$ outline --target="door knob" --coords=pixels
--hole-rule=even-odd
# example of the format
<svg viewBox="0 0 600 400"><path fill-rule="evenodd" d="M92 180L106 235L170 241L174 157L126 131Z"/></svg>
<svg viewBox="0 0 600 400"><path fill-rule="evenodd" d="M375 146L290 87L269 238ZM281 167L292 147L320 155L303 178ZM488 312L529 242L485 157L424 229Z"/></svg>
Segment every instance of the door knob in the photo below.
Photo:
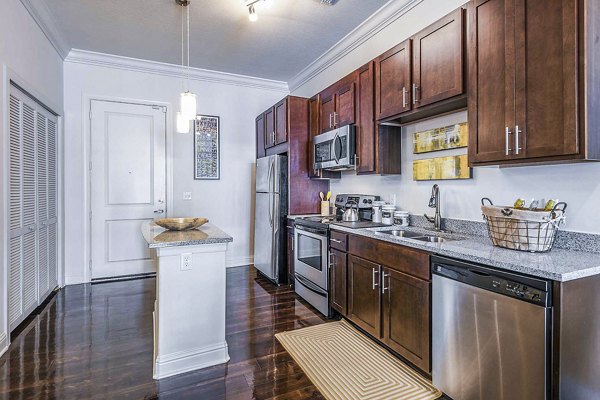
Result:
<svg viewBox="0 0 600 400"><path fill-rule="evenodd" d="M160 210L154 210L155 215L156 214L160 214L164 213L164 210L162 209L158 209Z"/></svg>

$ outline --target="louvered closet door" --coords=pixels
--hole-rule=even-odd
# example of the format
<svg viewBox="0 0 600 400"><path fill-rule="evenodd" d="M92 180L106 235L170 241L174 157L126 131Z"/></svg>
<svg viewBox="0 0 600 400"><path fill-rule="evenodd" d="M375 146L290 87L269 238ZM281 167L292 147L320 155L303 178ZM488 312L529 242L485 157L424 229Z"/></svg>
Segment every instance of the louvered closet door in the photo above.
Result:
<svg viewBox="0 0 600 400"><path fill-rule="evenodd" d="M56 243L56 225L57 221L56 210L56 117L44 110L37 110L37 192L38 236L38 303L42 303L46 296L57 286Z"/></svg>
<svg viewBox="0 0 600 400"><path fill-rule="evenodd" d="M11 86L10 101L9 158L9 288L9 329L13 329L42 302L56 285L56 150L56 118L33 100L17 89Z"/></svg>

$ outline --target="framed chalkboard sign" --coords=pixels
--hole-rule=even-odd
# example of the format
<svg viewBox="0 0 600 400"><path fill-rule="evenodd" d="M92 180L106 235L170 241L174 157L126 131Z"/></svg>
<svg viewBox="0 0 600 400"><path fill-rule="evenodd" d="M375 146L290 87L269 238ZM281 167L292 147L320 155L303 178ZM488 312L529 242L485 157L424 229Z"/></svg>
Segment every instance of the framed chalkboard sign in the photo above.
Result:
<svg viewBox="0 0 600 400"><path fill-rule="evenodd" d="M194 180L216 180L220 179L220 120L218 116L213 116L197 115L194 125Z"/></svg>

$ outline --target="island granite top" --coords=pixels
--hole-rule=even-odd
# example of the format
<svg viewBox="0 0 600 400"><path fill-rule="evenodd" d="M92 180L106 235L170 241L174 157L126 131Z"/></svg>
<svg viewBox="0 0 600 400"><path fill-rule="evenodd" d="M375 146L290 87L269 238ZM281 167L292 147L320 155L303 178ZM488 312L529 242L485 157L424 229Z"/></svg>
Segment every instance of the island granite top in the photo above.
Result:
<svg viewBox="0 0 600 400"><path fill-rule="evenodd" d="M209 223L203 225L195 229L184 231L174 231L168 230L157 225L153 222L148 222L143 224L141 230L144 238L148 244L148 248L156 248L182 246L188 246L208 244L215 244L232 242L233 238L215 226Z"/></svg>
<svg viewBox="0 0 600 400"><path fill-rule="evenodd" d="M548 253L532 253L506 249L493 246L488 237L459 234L441 234L439 236L460 239L438 243L421 242L413 239L396 237L392 235L379 233L379 231L395 229L403 229L431 234L433 233L422 228L390 226L379 228L353 229L336 225L330 225L331 229L380 240L426 251L433 254L494 267L505 270L512 271L563 282L600 274L600 254L554 248Z"/></svg>

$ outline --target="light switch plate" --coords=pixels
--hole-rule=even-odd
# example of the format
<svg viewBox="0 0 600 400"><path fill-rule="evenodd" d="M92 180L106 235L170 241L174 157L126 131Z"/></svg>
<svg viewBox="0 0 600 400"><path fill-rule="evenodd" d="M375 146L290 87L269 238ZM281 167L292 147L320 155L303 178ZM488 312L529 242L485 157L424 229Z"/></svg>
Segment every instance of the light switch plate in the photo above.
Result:
<svg viewBox="0 0 600 400"><path fill-rule="evenodd" d="M184 253L179 257L181 257L180 262L180 270L182 271L191 270L192 268L193 263L192 258L193 257L192 253Z"/></svg>
<svg viewBox="0 0 600 400"><path fill-rule="evenodd" d="M192 200L192 192L183 192L183 200Z"/></svg>

